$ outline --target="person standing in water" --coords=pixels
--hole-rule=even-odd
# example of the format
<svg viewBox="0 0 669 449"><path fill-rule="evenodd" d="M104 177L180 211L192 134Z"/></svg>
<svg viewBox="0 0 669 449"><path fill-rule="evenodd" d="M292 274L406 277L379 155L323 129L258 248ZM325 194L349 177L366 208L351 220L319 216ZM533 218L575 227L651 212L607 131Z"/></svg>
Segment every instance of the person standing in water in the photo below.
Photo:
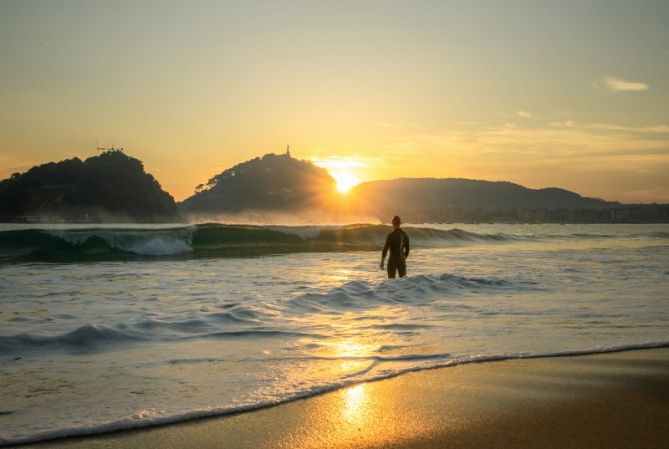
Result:
<svg viewBox="0 0 669 449"><path fill-rule="evenodd" d="M397 272L402 279L406 274L406 259L410 253L409 239L408 235L400 228L401 220L399 216L394 216L392 222L394 230L388 234L382 254L380 269L384 270L384 264L387 253L390 251L387 268L388 279L395 278Z"/></svg>

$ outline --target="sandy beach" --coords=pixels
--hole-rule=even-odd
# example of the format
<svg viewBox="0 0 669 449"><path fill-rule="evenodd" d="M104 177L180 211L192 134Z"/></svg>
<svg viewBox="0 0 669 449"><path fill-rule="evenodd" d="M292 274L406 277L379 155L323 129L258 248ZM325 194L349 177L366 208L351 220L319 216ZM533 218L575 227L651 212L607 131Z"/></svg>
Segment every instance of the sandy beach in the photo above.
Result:
<svg viewBox="0 0 669 449"><path fill-rule="evenodd" d="M360 384L325 394L253 412L150 429L55 441L23 447L56 448L289 448L438 448L664 448L669 438L669 348L592 355L513 360L465 365L410 373L382 381Z"/></svg>

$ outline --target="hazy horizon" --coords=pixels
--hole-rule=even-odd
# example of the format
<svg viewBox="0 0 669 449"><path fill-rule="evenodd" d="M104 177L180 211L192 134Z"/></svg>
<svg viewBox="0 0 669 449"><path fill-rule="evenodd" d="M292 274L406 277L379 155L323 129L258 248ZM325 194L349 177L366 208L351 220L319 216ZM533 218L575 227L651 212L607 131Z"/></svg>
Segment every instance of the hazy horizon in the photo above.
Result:
<svg viewBox="0 0 669 449"><path fill-rule="evenodd" d="M281 153L289 143L294 157L313 161L347 183L404 177L463 178L514 182L531 188L562 187L585 196L625 202L669 202L669 28L669 3L661 1L630 2L594 0L578 2L519 1L466 3L427 1L255 2L59 2L7 1L0 3L0 99L0 179L44 162L96 155L96 145L124 147L179 201L193 194L194 187L233 165L270 152Z"/></svg>

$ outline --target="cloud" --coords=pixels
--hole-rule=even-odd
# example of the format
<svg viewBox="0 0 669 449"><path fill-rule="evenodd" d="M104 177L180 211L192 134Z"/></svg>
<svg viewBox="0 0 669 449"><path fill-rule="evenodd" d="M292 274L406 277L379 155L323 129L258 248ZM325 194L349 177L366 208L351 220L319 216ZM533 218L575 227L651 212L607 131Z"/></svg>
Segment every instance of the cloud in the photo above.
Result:
<svg viewBox="0 0 669 449"><path fill-rule="evenodd" d="M575 126L575 122L570 120L565 120L567 121L554 121L549 124L551 127L560 128L572 128Z"/></svg>
<svg viewBox="0 0 669 449"><path fill-rule="evenodd" d="M616 125L612 124L600 123L593 123L588 125L589 128L594 129L613 131L631 132L640 133L648 133L669 134L669 125L663 124L654 125L637 127Z"/></svg>
<svg viewBox="0 0 669 449"><path fill-rule="evenodd" d="M535 118L531 113L523 110L518 110L520 111L516 111L516 115L522 118L531 119Z"/></svg>
<svg viewBox="0 0 669 449"><path fill-rule="evenodd" d="M610 92L636 92L649 90L649 85L645 83L629 81L614 77L610 76L602 79L597 85L597 86L606 90Z"/></svg>

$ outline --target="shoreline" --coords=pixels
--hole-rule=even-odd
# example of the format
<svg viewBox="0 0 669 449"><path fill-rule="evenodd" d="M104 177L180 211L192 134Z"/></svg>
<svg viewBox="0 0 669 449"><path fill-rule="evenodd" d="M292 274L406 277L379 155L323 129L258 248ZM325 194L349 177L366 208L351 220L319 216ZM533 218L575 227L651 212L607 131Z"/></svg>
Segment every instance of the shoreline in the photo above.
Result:
<svg viewBox="0 0 669 449"><path fill-rule="evenodd" d="M134 447L218 447L223 439L226 447L373 447L379 444L401 447L440 447L445 434L452 436L455 429L465 433L467 423L475 428L492 419L507 420L509 429L518 431L517 424L537 421L537 416L566 415L561 419L582 415L584 410L592 410L595 415L612 410L619 401L640 404L636 408L640 414L651 405L657 410L656 417L643 415L646 423L654 423L664 431L653 433L660 438L641 447L662 447L660 442L669 440L669 366L669 349L665 344L653 347L614 349L605 352L583 353L576 352L519 358L474 361L401 373L385 378L341 387L276 404L211 416L205 416L137 429L121 429L93 435L63 437L32 443L4 447L74 448L85 447L115 448ZM502 392L519 387L517 383L531 385L539 375L547 377L549 368L570 373L576 380L572 382L552 378L545 392L522 389L507 397ZM419 401L408 409L407 413L416 415L409 426L414 430L407 433L404 413L394 404L388 404L387 396L399 395L411 402ZM657 383L659 403L651 401L634 391L644 388L644 380ZM503 388L493 389L485 413L473 413L477 418L472 421L472 410L488 401L481 397L481 391L488 391L490 381L499 382ZM310 424L297 432L302 435L301 441L293 441L295 430L290 431L276 422L294 422L294 415L301 417L298 421ZM388 412L394 417L385 432L362 432L363 427L375 428L386 421ZM579 379L586 374L598 377L599 381L585 387ZM312 424L332 420L340 422L329 431ZM604 427L612 434L625 423L618 420ZM566 393L581 391L587 393L589 400L578 396L558 398ZM340 434L350 426L359 428L360 435L346 434ZM520 412L529 407L537 408L534 418ZM487 447L483 441L473 445L459 444L453 447ZM529 447L541 447L541 441L534 441ZM632 447L617 446L607 439L606 447ZM546 435L549 429L543 428L537 436ZM618 369L611 372L601 368L613 366ZM434 419L444 414L451 415L448 419ZM524 437L531 437L533 433L526 429ZM604 397L601 390L608 391L610 397ZM653 366L658 368L650 371L643 366ZM616 388L611 388L611 379L615 379ZM421 396L430 405L420 404ZM293 442L285 446L286 437ZM266 437L253 441L259 434ZM453 404L459 411L453 415ZM576 445L572 447L600 447ZM474 441L470 434L466 440ZM498 444L489 447L506 447Z"/></svg>

